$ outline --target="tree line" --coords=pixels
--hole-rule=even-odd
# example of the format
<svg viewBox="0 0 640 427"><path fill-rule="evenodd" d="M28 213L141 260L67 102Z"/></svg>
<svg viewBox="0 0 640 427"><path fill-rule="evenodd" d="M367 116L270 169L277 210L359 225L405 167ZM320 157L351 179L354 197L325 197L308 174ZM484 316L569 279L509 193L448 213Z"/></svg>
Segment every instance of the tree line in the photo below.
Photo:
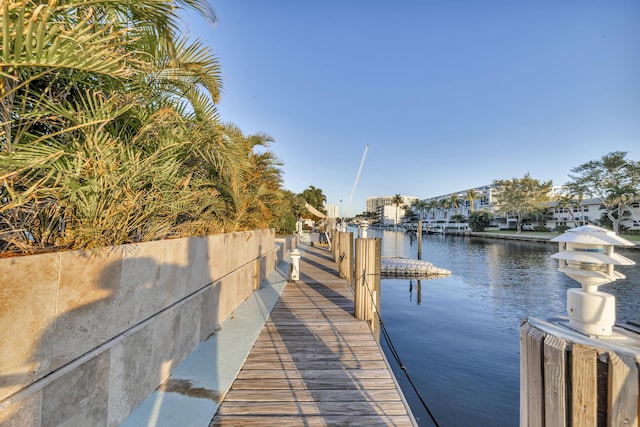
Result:
<svg viewBox="0 0 640 427"><path fill-rule="evenodd" d="M509 215L517 218L517 231L521 231L524 221L545 222L544 214L552 203L560 207L580 206L587 197L598 199L603 210L603 225L608 226L617 234L621 231L621 222L629 215L633 215L631 205L640 201L640 161L628 159L625 151L615 151L571 169L570 180L563 187L563 192L554 196L551 191L553 184L551 180L543 181L533 178L527 173L521 178L494 181L494 209L496 213ZM427 201L419 200L414 203L410 210L420 217L425 210L457 208L466 200L470 202L471 212L467 219L472 230L480 231L489 225L493 218L488 210L473 211L474 201L482 196L474 190L468 190L462 198L455 194L446 199ZM465 219L460 213L451 217L461 221Z"/></svg>

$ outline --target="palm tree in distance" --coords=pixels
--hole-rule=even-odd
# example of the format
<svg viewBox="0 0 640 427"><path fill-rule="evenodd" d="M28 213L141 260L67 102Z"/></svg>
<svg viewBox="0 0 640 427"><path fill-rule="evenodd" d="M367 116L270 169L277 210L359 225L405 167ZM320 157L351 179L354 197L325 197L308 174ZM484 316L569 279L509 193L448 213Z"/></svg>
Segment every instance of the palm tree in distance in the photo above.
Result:
<svg viewBox="0 0 640 427"><path fill-rule="evenodd" d="M301 193L303 199L316 209L323 213L327 213L324 208L324 204L326 201L326 197L323 193L322 189L316 187L311 185Z"/></svg>
<svg viewBox="0 0 640 427"><path fill-rule="evenodd" d="M451 194L448 199L449 205L449 207L454 209L455 211L454 215L455 214L459 214L458 210L460 205L463 201L459 196L458 194Z"/></svg>
<svg viewBox="0 0 640 427"><path fill-rule="evenodd" d="M425 209L427 209L427 202L423 200L417 199L419 200L415 200L412 204L413 209L418 213L420 219L423 219Z"/></svg>
<svg viewBox="0 0 640 427"><path fill-rule="evenodd" d="M428 214L432 211L438 209L439 205L438 201L433 199L428 202L427 202L426 206L427 214ZM431 223L431 220L429 220L429 223Z"/></svg>
<svg viewBox="0 0 640 427"><path fill-rule="evenodd" d="M482 194L473 189L472 189L465 191L464 199L469 202L470 210L471 213L475 212L474 211L474 204L475 200L479 198Z"/></svg>
<svg viewBox="0 0 640 427"><path fill-rule="evenodd" d="M448 224L448 208L449 210L451 206L449 200L445 198L438 200L438 207L442 212L443 219L445 220L445 227L447 222Z"/></svg>
<svg viewBox="0 0 640 427"><path fill-rule="evenodd" d="M400 206L400 205L404 203L404 201L403 197L399 194L395 194L392 200L392 205L393 203L396 207L395 216L395 224L394 224L397 228L398 220L398 210Z"/></svg>

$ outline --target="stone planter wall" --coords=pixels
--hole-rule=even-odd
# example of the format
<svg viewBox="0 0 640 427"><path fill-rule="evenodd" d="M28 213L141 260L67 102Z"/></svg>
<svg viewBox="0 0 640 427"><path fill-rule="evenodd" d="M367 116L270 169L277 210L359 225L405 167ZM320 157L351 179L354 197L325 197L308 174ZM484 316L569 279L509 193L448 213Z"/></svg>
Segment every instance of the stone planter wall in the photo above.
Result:
<svg viewBox="0 0 640 427"><path fill-rule="evenodd" d="M276 245L272 230L255 231L124 245L93 252L73 251L0 259L0 426L78 425L117 426L142 402L197 345L215 331L226 317L255 290L283 257L285 244Z"/></svg>

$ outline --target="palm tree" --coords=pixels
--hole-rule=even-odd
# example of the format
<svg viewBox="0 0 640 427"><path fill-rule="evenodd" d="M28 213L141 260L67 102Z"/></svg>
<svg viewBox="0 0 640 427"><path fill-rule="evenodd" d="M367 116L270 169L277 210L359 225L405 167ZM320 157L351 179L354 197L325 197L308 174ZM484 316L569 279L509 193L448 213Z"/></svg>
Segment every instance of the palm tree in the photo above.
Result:
<svg viewBox="0 0 640 427"><path fill-rule="evenodd" d="M27 234L12 233L14 248L22 244L62 247L84 247L154 239L185 234L193 235L266 225L282 197L279 189L282 179L278 161L270 151L256 153L253 148L266 145L272 140L264 135L244 136L236 127L220 125L215 106L220 96L221 80L218 61L200 41L188 41L179 35L178 7L195 9L213 23L216 15L205 0L141 0L133 2L71 0L45 3L8 0L0 11L0 37L5 48L0 51L0 172L0 206L1 228L25 229Z"/></svg>
<svg viewBox="0 0 640 427"><path fill-rule="evenodd" d="M412 204L413 209L414 209L418 212L420 220L421 219L423 219L424 213L424 212L427 208L428 205L426 201L418 199L419 200L415 200Z"/></svg>
<svg viewBox="0 0 640 427"><path fill-rule="evenodd" d="M458 194L451 194L448 199L449 204L449 208L453 208L455 210L455 214L459 213L458 212L458 209L460 205L463 201Z"/></svg>
<svg viewBox="0 0 640 427"><path fill-rule="evenodd" d="M395 227L398 223L398 210L400 206L400 205L404 203L404 201L403 197L399 194L395 194L392 199L392 205L393 203L396 207Z"/></svg>
<svg viewBox="0 0 640 427"><path fill-rule="evenodd" d="M435 210L439 208L439 201L434 199L433 199L428 202L427 203L426 209L428 214L433 210Z"/></svg>
<svg viewBox="0 0 640 427"><path fill-rule="evenodd" d="M439 208L441 209L443 218L445 221L445 228L447 223L448 225L449 217L448 212L451 207L451 202L449 199L443 198L444 199L439 199Z"/></svg>
<svg viewBox="0 0 640 427"><path fill-rule="evenodd" d="M178 11L172 2L159 2L155 0L142 0L134 2L95 1L90 3L80 0L48 3L8 0L9 5L0 16L4 49L1 53L0 89L0 115L3 129L0 138L0 146L4 152L10 152L24 139L38 142L75 132L94 122L107 123L109 118L99 115L78 123L69 123L64 116L64 109L76 107L85 108L101 101L102 97L109 98L118 94L118 104L126 105L139 100L136 96L151 91L169 93L194 98L200 84L204 86L215 103L220 96L220 74L218 65L198 41L187 43L178 36ZM212 22L216 15L205 0L182 0L177 2L178 6L196 9ZM61 103L67 104L61 112L56 107ZM8 34L11 41L3 39Z"/></svg>
<svg viewBox="0 0 640 427"><path fill-rule="evenodd" d="M474 189L470 189L465 192L464 199L465 200L469 202L470 210L471 213L473 213L475 208L474 204L475 200L479 198L482 194L480 193Z"/></svg>
<svg viewBox="0 0 640 427"><path fill-rule="evenodd" d="M578 226L573 214L573 207L577 205L573 195L569 193L565 193L563 194L559 194L556 198L556 202L555 209L567 210L571 221L574 223L574 226Z"/></svg>
<svg viewBox="0 0 640 427"><path fill-rule="evenodd" d="M312 206L321 212L325 213L324 204L326 201L326 197L323 193L322 189L314 187L315 186L311 185L301 193L302 198Z"/></svg>

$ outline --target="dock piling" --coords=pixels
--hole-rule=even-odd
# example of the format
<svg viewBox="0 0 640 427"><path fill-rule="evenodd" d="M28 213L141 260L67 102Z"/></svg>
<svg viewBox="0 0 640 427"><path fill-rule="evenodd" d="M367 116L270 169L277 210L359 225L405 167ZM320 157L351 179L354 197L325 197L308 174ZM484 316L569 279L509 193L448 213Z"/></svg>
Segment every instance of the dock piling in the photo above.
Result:
<svg viewBox="0 0 640 427"><path fill-rule="evenodd" d="M361 238L356 240L355 279L355 317L360 320L367 320L374 335L378 342L380 337L380 330L379 326L380 318L379 310L380 302L380 282L381 260L381 239L377 238Z"/></svg>

